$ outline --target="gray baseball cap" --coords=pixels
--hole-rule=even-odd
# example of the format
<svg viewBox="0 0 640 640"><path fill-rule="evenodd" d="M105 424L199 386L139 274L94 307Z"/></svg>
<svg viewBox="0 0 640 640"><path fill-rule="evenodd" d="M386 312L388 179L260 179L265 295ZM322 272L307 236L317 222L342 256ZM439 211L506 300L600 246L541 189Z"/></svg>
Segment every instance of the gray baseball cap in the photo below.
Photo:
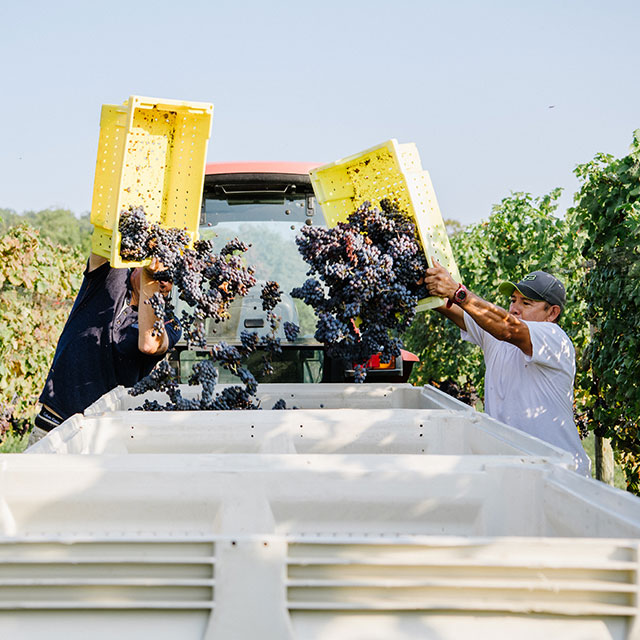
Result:
<svg viewBox="0 0 640 640"><path fill-rule="evenodd" d="M535 271L523 277L518 283L508 282L502 282L499 286L500 293L510 296L514 290L518 290L524 297L534 300L541 300L553 305L558 305L562 310L566 302L566 294L564 286L557 278L546 272L542 271Z"/></svg>

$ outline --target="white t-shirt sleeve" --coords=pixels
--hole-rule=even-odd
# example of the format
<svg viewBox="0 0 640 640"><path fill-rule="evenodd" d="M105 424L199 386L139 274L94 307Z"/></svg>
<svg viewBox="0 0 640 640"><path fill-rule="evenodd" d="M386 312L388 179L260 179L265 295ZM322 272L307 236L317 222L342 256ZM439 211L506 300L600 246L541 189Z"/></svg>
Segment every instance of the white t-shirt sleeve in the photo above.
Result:
<svg viewBox="0 0 640 640"><path fill-rule="evenodd" d="M464 312L464 321L466 330L461 329L460 334L462 339L478 346L483 347L484 340L488 333L479 327L479 326L468 313Z"/></svg>
<svg viewBox="0 0 640 640"><path fill-rule="evenodd" d="M527 321L527 325L529 329L532 346L532 356L525 356L525 361L552 368L565 370L569 375L573 376L575 372L575 365L574 348L568 336L557 324L549 322L537 322Z"/></svg>

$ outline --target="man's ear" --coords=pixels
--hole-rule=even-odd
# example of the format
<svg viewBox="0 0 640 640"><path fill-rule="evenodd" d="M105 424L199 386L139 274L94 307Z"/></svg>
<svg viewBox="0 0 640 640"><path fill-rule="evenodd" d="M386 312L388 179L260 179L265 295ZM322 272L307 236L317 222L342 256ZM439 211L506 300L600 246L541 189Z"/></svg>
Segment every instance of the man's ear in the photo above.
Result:
<svg viewBox="0 0 640 640"><path fill-rule="evenodd" d="M562 311L560 306L558 305L551 305L548 312L548 321L555 322L559 317Z"/></svg>

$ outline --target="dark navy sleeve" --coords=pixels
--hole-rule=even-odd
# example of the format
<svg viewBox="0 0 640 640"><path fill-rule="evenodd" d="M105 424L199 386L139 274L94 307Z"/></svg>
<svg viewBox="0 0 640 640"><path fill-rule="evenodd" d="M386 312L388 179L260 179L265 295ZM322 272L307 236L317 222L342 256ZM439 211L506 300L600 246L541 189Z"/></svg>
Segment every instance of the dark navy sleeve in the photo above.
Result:
<svg viewBox="0 0 640 640"><path fill-rule="evenodd" d="M115 320L114 325L114 346L117 353L124 357L133 356L138 352L138 317L137 310L129 306L124 309Z"/></svg>
<svg viewBox="0 0 640 640"><path fill-rule="evenodd" d="M172 317L165 320L165 329L167 333L169 344L168 350L172 350L180 339L182 334L182 329L180 323L174 316L170 316Z"/></svg>

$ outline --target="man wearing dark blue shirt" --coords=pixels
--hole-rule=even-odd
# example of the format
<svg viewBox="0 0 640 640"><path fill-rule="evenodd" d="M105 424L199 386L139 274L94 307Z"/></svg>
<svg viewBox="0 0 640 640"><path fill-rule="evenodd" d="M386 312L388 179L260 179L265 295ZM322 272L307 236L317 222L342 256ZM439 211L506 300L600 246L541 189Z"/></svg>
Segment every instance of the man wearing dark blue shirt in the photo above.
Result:
<svg viewBox="0 0 640 640"><path fill-rule="evenodd" d="M155 294L169 295L171 283L154 279L154 274L162 268L155 259L151 265L130 270L111 268L106 258L91 253L84 275L84 279L58 343L51 368L40 398L41 408L36 418L32 442L41 437L75 413L79 413L107 392L119 385L130 387L147 374L177 342L181 334L180 326L172 316L165 318L164 329L161 333L153 328L157 318L151 304L145 302Z"/></svg>

